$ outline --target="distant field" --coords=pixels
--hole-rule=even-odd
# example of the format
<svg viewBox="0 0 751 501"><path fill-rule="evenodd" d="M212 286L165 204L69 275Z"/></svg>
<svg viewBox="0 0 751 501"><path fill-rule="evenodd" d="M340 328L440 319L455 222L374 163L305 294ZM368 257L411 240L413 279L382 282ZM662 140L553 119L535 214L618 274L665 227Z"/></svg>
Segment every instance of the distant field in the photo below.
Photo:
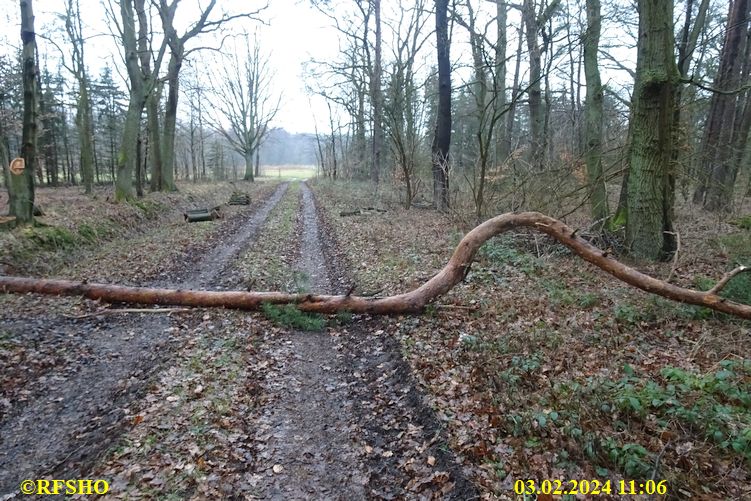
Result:
<svg viewBox="0 0 751 501"><path fill-rule="evenodd" d="M310 178L316 176L316 169L314 165L281 165L277 166L261 166L262 177L294 179Z"/></svg>

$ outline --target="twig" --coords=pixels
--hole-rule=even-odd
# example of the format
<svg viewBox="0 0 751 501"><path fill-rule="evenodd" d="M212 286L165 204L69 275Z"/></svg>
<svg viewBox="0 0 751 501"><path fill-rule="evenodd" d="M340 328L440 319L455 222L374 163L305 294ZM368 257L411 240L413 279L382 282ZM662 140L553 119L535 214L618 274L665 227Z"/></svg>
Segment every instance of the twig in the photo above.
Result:
<svg viewBox="0 0 751 501"><path fill-rule="evenodd" d="M63 315L64 317L74 319L82 319L102 315L120 313L163 313L167 314L176 313L183 313L193 311L189 308L124 308L122 309L106 309L82 315Z"/></svg>
<svg viewBox="0 0 751 501"><path fill-rule="evenodd" d="M651 476L651 480L654 480L653 481L657 478L657 474L659 469L659 465L662 457L667 449L671 444L672 442L669 440L662 449L658 455L655 461L655 463Z"/></svg>
<svg viewBox="0 0 751 501"><path fill-rule="evenodd" d="M751 271L751 267L740 266L725 274L715 286L710 289L707 293L716 295L726 286L729 281L737 275L744 272Z"/></svg>

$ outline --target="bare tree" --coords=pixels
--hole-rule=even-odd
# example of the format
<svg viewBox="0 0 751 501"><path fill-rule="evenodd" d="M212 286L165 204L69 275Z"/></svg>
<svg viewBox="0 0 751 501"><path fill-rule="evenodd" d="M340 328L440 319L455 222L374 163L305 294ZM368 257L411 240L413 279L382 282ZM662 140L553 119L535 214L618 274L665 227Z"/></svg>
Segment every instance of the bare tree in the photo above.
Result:
<svg viewBox="0 0 751 501"><path fill-rule="evenodd" d="M74 77L78 86L78 95L76 113L76 121L80 150L80 168L83 185L87 194L92 193L93 177L94 148L93 141L92 114L89 93L89 80L84 57L85 42L79 0L66 0L64 15L60 16L64 22L66 32L71 48L69 65L65 56L65 51L61 51L62 56L61 60L63 65Z"/></svg>
<svg viewBox="0 0 751 501"><path fill-rule="evenodd" d="M175 141L175 135L179 93L179 76L184 60L193 52L203 49L203 47L186 48L186 44L202 34L218 31L230 21L243 18L252 19L266 7L258 8L252 12L231 15L224 13L212 20L211 15L216 5L216 0L211 0L200 12L199 18L180 35L173 24L179 0L159 0L158 9L164 31L170 50L170 57L165 78L167 85L167 98L164 115L163 135L161 141L161 167L159 189L172 192L176 189L174 181Z"/></svg>
<svg viewBox="0 0 751 501"><path fill-rule="evenodd" d="M385 98L384 114L386 127L395 160L405 187L404 207L409 208L418 191L420 181L417 170L423 143L423 134L422 125L425 106L425 94L423 86L417 80L416 55L428 38L423 34L425 25L429 18L425 15L424 0L417 0L416 4L410 8L400 7L399 21L393 28L394 37L393 60L388 77L388 83Z"/></svg>
<svg viewBox="0 0 751 501"><path fill-rule="evenodd" d="M224 58L226 73L215 86L215 106L220 116L211 117L213 127L225 137L234 150L243 155L245 163L245 180L254 181L253 164L254 154L268 132L268 125L280 108L281 96L275 96L272 89L272 74L270 70L268 57L262 53L258 40L255 36L252 42L246 33L243 37L245 43L243 48L237 48ZM226 121L230 127L224 127L222 118Z"/></svg>

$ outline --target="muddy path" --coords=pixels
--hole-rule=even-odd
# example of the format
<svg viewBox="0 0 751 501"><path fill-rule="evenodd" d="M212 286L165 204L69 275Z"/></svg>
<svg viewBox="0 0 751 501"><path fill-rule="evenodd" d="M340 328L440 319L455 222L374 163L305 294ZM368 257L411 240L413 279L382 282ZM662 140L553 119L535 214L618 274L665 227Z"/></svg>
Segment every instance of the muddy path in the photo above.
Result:
<svg viewBox="0 0 751 501"><path fill-rule="evenodd" d="M10 339L37 347L44 346L44 352L55 353L61 360L17 392L13 404L8 403L0 421L0 499L11 499L17 495L21 479L49 476L56 478L77 478L86 473L117 440L124 427L123 417L128 414L128 406L142 394L169 359L171 354L184 340L173 334L172 319L165 315L124 315L75 319L53 314L28 316L20 313L6 316L4 330ZM258 233L269 214L284 195L288 185L283 184L254 211L249 212L244 220L229 230L223 241L188 265L173 272L169 278L153 281L152 285L191 288L220 288L226 286L223 272ZM18 363L36 363L22 360Z"/></svg>
<svg viewBox="0 0 751 501"><path fill-rule="evenodd" d="M378 322L364 316L344 328L318 332L286 331L265 333L262 351L267 364L259 375L265 401L253 423L255 458L250 484L257 499L472 499L478 497L475 488L464 476L451 451L447 448L437 421L425 403L401 355L398 343L378 329ZM296 269L308 278L310 293L344 293L350 282L336 257L335 241L317 209L310 189L303 182L298 230L299 249Z"/></svg>

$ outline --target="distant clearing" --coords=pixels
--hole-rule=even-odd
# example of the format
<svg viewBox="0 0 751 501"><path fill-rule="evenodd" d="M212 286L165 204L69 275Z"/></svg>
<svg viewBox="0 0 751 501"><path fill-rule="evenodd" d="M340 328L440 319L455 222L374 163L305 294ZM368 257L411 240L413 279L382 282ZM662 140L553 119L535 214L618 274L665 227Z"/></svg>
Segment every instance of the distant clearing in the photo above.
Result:
<svg viewBox="0 0 751 501"><path fill-rule="evenodd" d="M311 178L316 176L316 169L314 165L284 164L286 165L273 165L261 166L262 177L292 179L302 179Z"/></svg>

